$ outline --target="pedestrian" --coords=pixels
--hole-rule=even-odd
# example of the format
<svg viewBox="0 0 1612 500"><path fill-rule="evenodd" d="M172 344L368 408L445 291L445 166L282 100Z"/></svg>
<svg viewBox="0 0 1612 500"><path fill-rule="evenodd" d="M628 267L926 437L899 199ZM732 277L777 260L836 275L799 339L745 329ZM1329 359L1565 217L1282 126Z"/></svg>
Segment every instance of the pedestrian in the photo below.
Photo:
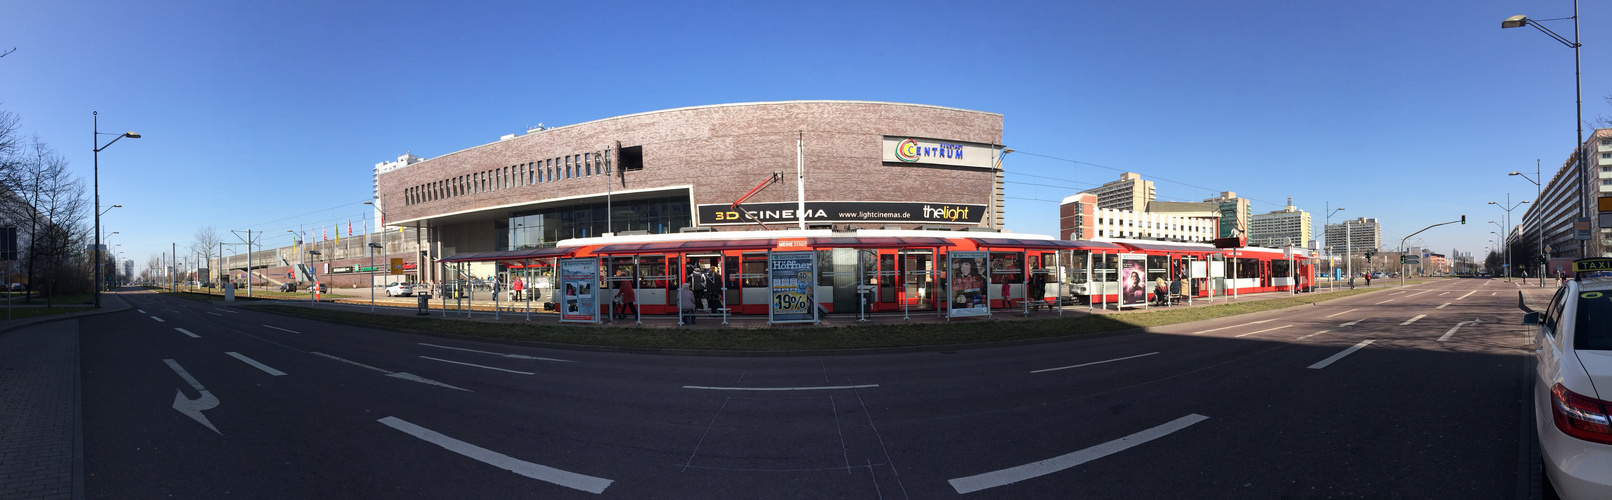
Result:
<svg viewBox="0 0 1612 500"><path fill-rule="evenodd" d="M626 319L630 311L635 317L638 313L635 301L636 301L634 285L631 279L627 279L619 281L620 287L617 293L617 297L621 306L620 319ZM622 272L623 276L626 273Z"/></svg>
<svg viewBox="0 0 1612 500"><path fill-rule="evenodd" d="M721 275L716 272L714 268L708 267L704 269L707 277L707 286L705 302L711 313L715 314L723 305L722 293L723 291L721 287L722 279Z"/></svg>
<svg viewBox="0 0 1612 500"><path fill-rule="evenodd" d="M1366 287L1370 287L1371 286L1372 274L1370 273L1366 273L1365 276L1365 283Z"/></svg>
<svg viewBox="0 0 1612 500"><path fill-rule="evenodd" d="M692 284L691 289L695 300L694 309L704 309L704 302L707 295L707 289L709 285L709 277L706 273L704 268L691 264L691 270L689 280Z"/></svg>
<svg viewBox="0 0 1612 500"><path fill-rule="evenodd" d="M695 324L695 297L688 283L681 284L678 296L679 308L681 316L681 322L686 325L691 325Z"/></svg>
<svg viewBox="0 0 1612 500"><path fill-rule="evenodd" d="M1351 274L1348 281L1348 285L1351 290L1355 289L1356 274Z"/></svg>
<svg viewBox="0 0 1612 500"><path fill-rule="evenodd" d="M516 277L512 284L512 291L514 296L513 300L519 301L523 300L524 282L520 277Z"/></svg>

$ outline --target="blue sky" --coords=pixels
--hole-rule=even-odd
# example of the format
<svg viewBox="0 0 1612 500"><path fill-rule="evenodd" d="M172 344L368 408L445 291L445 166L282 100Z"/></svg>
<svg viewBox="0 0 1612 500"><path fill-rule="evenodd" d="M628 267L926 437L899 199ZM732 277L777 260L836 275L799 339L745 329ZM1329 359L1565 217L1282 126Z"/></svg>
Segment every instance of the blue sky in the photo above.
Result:
<svg viewBox="0 0 1612 500"><path fill-rule="evenodd" d="M19 114L23 131L51 143L87 180L91 171L91 111L100 111L102 131L139 131L143 139L121 141L102 153L102 204L124 204L102 220L125 257L137 261L191 241L198 226L267 231L271 247L289 243L284 229L358 219L365 211L373 165L409 152L429 158L487 142L536 124L563 125L640 112L708 104L807 99L894 101L1003 113L1007 145L1025 154L1008 156L1008 227L1017 232L1056 234L1057 200L1133 170L1156 182L1160 199L1197 201L1225 190L1253 199L1256 213L1278 209L1288 196L1320 221L1325 203L1348 208L1334 217L1377 217L1388 245L1427 225L1468 215L1469 225L1438 228L1418 236L1433 249L1483 252L1502 212L1486 202L1533 199L1534 185L1505 173L1543 164L1547 179L1571 152L1574 136L1573 51L1532 28L1501 30L1499 21L1516 13L1542 19L1571 16L1570 1L1150 2L733 2L289 2L0 2L0 49L18 48L0 61L0 107ZM1612 6L1586 1L1581 7L1585 118L1612 114L1603 97L1611 93ZM1546 24L1571 38L1570 20Z"/></svg>

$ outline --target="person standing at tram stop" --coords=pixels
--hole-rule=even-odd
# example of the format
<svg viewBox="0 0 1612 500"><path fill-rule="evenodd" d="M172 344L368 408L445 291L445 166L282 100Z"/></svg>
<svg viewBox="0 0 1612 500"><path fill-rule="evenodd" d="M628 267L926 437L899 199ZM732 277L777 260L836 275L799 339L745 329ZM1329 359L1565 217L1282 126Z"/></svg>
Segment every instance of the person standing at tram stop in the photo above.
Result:
<svg viewBox="0 0 1612 500"><path fill-rule="evenodd" d="M704 309L705 298L707 289L709 285L709 277L703 268L691 262L689 266L690 271L689 276L689 280L692 284L692 291L695 302L692 306L696 309Z"/></svg>
<svg viewBox="0 0 1612 500"><path fill-rule="evenodd" d="M678 295L678 301L681 318L681 322L686 325L691 325L695 324L695 296L688 283L682 283Z"/></svg>
<svg viewBox="0 0 1612 500"><path fill-rule="evenodd" d="M520 277L516 277L512 283L511 287L513 293L512 300L518 301L523 299L524 283Z"/></svg>

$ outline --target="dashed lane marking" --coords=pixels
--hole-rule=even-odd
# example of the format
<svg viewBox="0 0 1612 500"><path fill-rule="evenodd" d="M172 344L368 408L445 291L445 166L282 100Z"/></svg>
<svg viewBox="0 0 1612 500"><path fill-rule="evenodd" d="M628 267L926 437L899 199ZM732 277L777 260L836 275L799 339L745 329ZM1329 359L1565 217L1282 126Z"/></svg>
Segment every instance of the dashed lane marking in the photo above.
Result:
<svg viewBox="0 0 1612 500"><path fill-rule="evenodd" d="M175 330L188 336L192 338L200 338L200 336L182 328L175 328Z"/></svg>
<svg viewBox="0 0 1612 500"><path fill-rule="evenodd" d="M596 494L600 494L614 482L612 480L580 474L521 460L462 441L447 436L394 417L389 416L378 420L382 424L472 459L530 478L569 488Z"/></svg>
<svg viewBox="0 0 1612 500"><path fill-rule="evenodd" d="M164 322L166 321L161 318L153 315L148 317L159 322Z"/></svg>
<svg viewBox="0 0 1612 500"><path fill-rule="evenodd" d="M1357 309L1352 309L1326 316L1326 318L1331 318L1340 315L1359 310Z"/></svg>
<svg viewBox="0 0 1612 500"><path fill-rule="evenodd" d="M1299 337L1294 340L1303 340L1313 336L1318 335L1324 333L1330 332L1332 330L1322 330L1316 332Z"/></svg>
<svg viewBox="0 0 1612 500"><path fill-rule="evenodd" d="M1197 335L1216 331L1247 326L1274 321L1274 319L1269 319L1242 324L1205 330L1192 333L1193 335Z"/></svg>
<svg viewBox="0 0 1612 500"><path fill-rule="evenodd" d="M468 392L475 392L469 390L404 372L393 372L320 352L314 352L310 351L309 353L330 359L360 367L380 372L386 374L386 376L396 378Z"/></svg>
<svg viewBox="0 0 1612 500"><path fill-rule="evenodd" d="M1450 303L1445 303L1438 306L1434 309L1442 309L1452 304Z"/></svg>
<svg viewBox="0 0 1612 500"><path fill-rule="evenodd" d="M222 315L217 313L208 311L207 314L212 314L210 315L218 316L222 317Z"/></svg>
<svg viewBox="0 0 1612 500"><path fill-rule="evenodd" d="M425 343L420 343L418 345L447 349L495 355L503 357L517 359L536 360L562 362L571 363L576 361L562 359L539 357L516 354L510 354L447 346Z"/></svg>
<svg viewBox="0 0 1612 500"><path fill-rule="evenodd" d="M1400 323L1400 326L1404 326L1409 325L1415 322L1420 319L1424 318L1427 315L1418 315L1404 322Z"/></svg>
<svg viewBox="0 0 1612 500"><path fill-rule="evenodd" d="M1374 305L1379 305L1394 301L1396 299L1390 299L1375 303Z"/></svg>
<svg viewBox="0 0 1612 500"><path fill-rule="evenodd" d="M1167 423L1102 444L1067 454L1027 464L971 476L952 479L948 481L960 495L1010 484L1054 473L1114 454L1168 435L1208 419L1208 417L1197 414L1190 414Z"/></svg>
<svg viewBox="0 0 1612 500"><path fill-rule="evenodd" d="M1307 368L1314 369L1321 369L1357 351L1374 342L1374 340L1364 340L1358 344L1310 366Z"/></svg>
<svg viewBox="0 0 1612 500"><path fill-rule="evenodd" d="M1234 336L1235 338L1239 338L1257 334L1287 328L1294 325L1283 325L1285 326L1278 327L1252 332L1241 334Z"/></svg>
<svg viewBox="0 0 1612 500"><path fill-rule="evenodd" d="M1469 291L1469 292L1454 300L1460 300L1466 298L1476 292L1474 291Z"/></svg>
<svg viewBox="0 0 1612 500"><path fill-rule="evenodd" d="M833 386L782 387L727 387L697 386L687 385L682 387L686 389L713 390L736 391L793 391L816 390L836 390L870 388L879 387L879 384L865 384L861 385Z"/></svg>
<svg viewBox="0 0 1612 500"><path fill-rule="evenodd" d="M1143 357L1157 354L1160 352L1152 352L1148 353L1099 361L1067 366L1030 371L1032 374L1048 372L1061 370L1095 365Z"/></svg>
<svg viewBox="0 0 1612 500"><path fill-rule="evenodd" d="M1457 330L1463 326L1473 324L1478 324L1482 322L1476 319L1472 321L1459 323L1449 330L1436 341L1441 342L1446 342Z"/></svg>
<svg viewBox="0 0 1612 500"><path fill-rule="evenodd" d="M244 355L242 355L236 352L226 352L226 354L257 368L273 376L283 376L287 374L285 373L267 366Z"/></svg>
<svg viewBox="0 0 1612 500"><path fill-rule="evenodd" d="M424 356L418 356L421 358L436 361L473 367L519 374L528 375L534 375L534 372L527 372L474 364Z"/></svg>
<svg viewBox="0 0 1612 500"><path fill-rule="evenodd" d="M300 332L286 329L268 325L260 325L267 328L283 331L291 333L295 333L300 334Z"/></svg>

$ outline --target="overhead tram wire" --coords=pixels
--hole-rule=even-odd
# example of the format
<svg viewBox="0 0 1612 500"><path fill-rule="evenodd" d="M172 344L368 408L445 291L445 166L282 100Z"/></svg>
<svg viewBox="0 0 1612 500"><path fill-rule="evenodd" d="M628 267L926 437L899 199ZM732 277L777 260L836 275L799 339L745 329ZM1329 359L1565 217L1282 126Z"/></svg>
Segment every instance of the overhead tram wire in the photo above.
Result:
<svg viewBox="0 0 1612 500"><path fill-rule="evenodd" d="M1128 170L1087 162L1023 151L1024 150L1016 150L1015 153L1024 155L1033 156L1082 165L1087 165L1119 172L1137 172L1134 170ZM1162 177L1154 176L1149 176L1154 180L1200 189L1211 192L1221 192L1221 190L1178 181ZM1279 204L1272 202L1246 197L1238 197L1254 202L1265 203L1274 206L1285 206L1285 204Z"/></svg>

